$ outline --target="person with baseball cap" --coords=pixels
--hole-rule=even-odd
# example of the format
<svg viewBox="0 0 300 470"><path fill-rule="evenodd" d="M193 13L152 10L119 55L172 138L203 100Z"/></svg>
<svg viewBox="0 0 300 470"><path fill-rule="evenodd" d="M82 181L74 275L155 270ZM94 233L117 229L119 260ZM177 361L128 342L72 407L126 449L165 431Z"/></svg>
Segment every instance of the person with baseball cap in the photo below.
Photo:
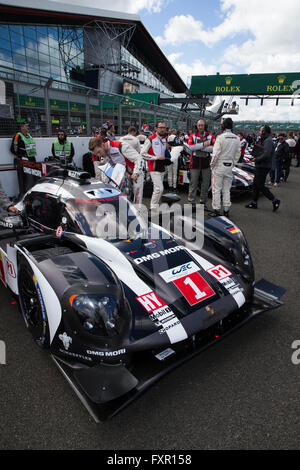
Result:
<svg viewBox="0 0 300 470"><path fill-rule="evenodd" d="M15 135L12 140L11 147L11 151L17 158L35 162L37 153L36 150L36 145L35 141L29 132L29 122L25 121L20 124L20 129Z"/></svg>
<svg viewBox="0 0 300 470"><path fill-rule="evenodd" d="M112 121L108 120L101 126L101 130L103 130L105 131L108 138L108 139L113 140L115 140L115 130L114 125Z"/></svg>
<svg viewBox="0 0 300 470"><path fill-rule="evenodd" d="M35 162L37 153L36 150L36 145L35 141L29 132L29 121L23 121L20 125L20 129L13 137L10 149L15 156L14 161L15 167L17 171L19 190L20 195L24 193L25 189L23 175L23 168L19 160L25 160Z"/></svg>

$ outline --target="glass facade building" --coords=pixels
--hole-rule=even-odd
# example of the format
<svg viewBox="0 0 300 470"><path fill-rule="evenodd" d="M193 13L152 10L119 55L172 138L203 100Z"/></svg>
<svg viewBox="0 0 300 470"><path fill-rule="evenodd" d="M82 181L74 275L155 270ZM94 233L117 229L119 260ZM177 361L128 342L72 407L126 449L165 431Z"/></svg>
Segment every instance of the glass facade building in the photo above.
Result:
<svg viewBox="0 0 300 470"><path fill-rule="evenodd" d="M159 97L170 97L177 93L184 93L186 86L143 25L137 15L118 13L105 10L94 9L44 0L39 6L35 0L27 0L17 5L16 0L0 0L1 11L0 22L0 135L12 135L19 123L25 120L30 121L34 135L54 135L60 125L71 132L79 128L83 134L89 135L101 123L108 119L113 120L116 126L122 134L131 123L140 128L142 123L155 123L157 119L163 119L171 125L181 128L186 127L188 116L176 106L165 105L160 107Z"/></svg>
<svg viewBox="0 0 300 470"><path fill-rule="evenodd" d="M69 28L58 26L47 26L0 24L0 64L12 68L47 77L51 76L55 79L63 81L69 80L70 74L70 70L83 69L84 64L83 37L82 29L78 29L77 42L68 42Z"/></svg>
<svg viewBox="0 0 300 470"><path fill-rule="evenodd" d="M27 72L68 82L85 84L84 72L85 68L85 60L84 29L79 27L23 25L19 24L0 24L0 65ZM121 45L120 50L120 64L110 64L107 68L125 78L129 78L135 82L138 88L142 85L144 93L148 87L150 91L154 91L168 95L174 95L166 81L143 63L142 58L138 59L132 52ZM97 57L93 61L97 66Z"/></svg>

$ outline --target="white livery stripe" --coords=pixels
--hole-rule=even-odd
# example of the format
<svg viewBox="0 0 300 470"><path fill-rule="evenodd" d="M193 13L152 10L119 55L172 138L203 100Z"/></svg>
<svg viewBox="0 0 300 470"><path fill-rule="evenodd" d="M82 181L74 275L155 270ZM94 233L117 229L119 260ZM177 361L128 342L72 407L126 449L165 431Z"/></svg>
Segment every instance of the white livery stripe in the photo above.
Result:
<svg viewBox="0 0 300 470"><path fill-rule="evenodd" d="M53 340L58 328L61 321L62 315L61 305L59 300L55 292L47 280L37 267L25 253L18 248L17 248L28 262L32 269L37 279L46 310L49 328L50 338L50 345Z"/></svg>
<svg viewBox="0 0 300 470"><path fill-rule="evenodd" d="M243 294L240 289L230 277L229 277L219 281L228 291L232 296L236 302L239 308L245 303L245 298Z"/></svg>
<svg viewBox="0 0 300 470"><path fill-rule="evenodd" d="M150 303L154 293L149 286L137 276L131 264L121 251L112 244L105 240L92 238L82 235L75 235L84 241L89 250L109 265L110 268L117 274L118 278L134 292L138 297L142 297L147 294L151 294L150 299ZM162 334L165 333L167 334L171 344L187 339L188 336L183 326L180 321L168 306L163 305L161 308L157 308L158 304L155 309L150 309L152 317L149 317L154 321L159 323L164 327L158 332ZM160 320L165 320L162 324ZM166 312L161 311L166 309ZM166 320L168 316L170 319Z"/></svg>

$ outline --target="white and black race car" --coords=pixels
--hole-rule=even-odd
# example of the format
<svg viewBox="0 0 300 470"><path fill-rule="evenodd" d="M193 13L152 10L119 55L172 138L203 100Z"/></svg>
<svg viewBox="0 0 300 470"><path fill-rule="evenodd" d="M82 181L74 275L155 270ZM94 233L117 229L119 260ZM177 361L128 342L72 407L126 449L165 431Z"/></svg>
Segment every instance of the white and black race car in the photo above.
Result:
<svg viewBox="0 0 300 470"><path fill-rule="evenodd" d="M246 241L241 230L225 217L209 219L202 224L192 218L186 221L184 215L177 217L176 223L192 224L194 232L201 231L204 236L203 246L192 247L186 238L175 235L175 224L171 222L168 230L146 220L117 188L93 179L87 179L87 175L64 170L60 175L41 179L25 195L18 205L22 215L8 217L6 213L1 216L0 247L0 274L2 282L16 295L27 327L38 345L49 350L54 361L96 421L110 417L120 410L164 374L201 351L260 312L279 306L284 289L262 280L258 283L254 283L254 270Z"/></svg>
<svg viewBox="0 0 300 470"><path fill-rule="evenodd" d="M253 190L254 173L252 170L252 166L253 165L249 164L249 170L246 164L246 166L238 164L232 168L232 176L233 174L231 189L230 189L232 197L238 196L249 193ZM189 155L184 147L181 147L182 151L179 157L178 162L178 188L187 188L190 182L190 174L189 165L190 159ZM143 194L152 195L152 185L149 177L148 180L149 190ZM210 186L208 194L210 198L212 194L212 189ZM200 193L200 186L199 191Z"/></svg>

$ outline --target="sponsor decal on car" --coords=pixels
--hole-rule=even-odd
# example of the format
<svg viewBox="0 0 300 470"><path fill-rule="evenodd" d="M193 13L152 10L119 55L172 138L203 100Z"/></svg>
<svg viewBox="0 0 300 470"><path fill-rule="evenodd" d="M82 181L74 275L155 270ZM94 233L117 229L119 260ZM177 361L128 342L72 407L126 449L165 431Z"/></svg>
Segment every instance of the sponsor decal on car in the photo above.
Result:
<svg viewBox="0 0 300 470"><path fill-rule="evenodd" d="M6 271L7 275L8 275L14 279L16 279L16 272L14 264L6 257Z"/></svg>
<svg viewBox="0 0 300 470"><path fill-rule="evenodd" d="M173 281L175 285L179 290L191 306L193 306L215 295L214 291L205 280L197 271L180 278Z"/></svg>
<svg viewBox="0 0 300 470"><path fill-rule="evenodd" d="M42 172L39 170L32 168L31 168L24 166L23 168L23 172L27 174L34 175L32 176L42 177Z"/></svg>
<svg viewBox="0 0 300 470"><path fill-rule="evenodd" d="M68 336L66 332L63 332L65 333L59 335L59 338L63 343L65 349L68 350L70 346L72 343L72 338Z"/></svg>
<svg viewBox="0 0 300 470"><path fill-rule="evenodd" d="M201 269L192 261L181 265L159 273L159 275L163 278L165 282L169 283L174 281L175 280L185 276L192 273L199 271Z"/></svg>
<svg viewBox="0 0 300 470"><path fill-rule="evenodd" d="M139 302L145 309L149 315L149 318L154 322L156 326L161 327L158 331L159 334L167 334L171 343L172 344L183 340L187 338L187 334L180 321L169 306L165 304L165 302L153 291L146 294L140 296L136 298Z"/></svg>
<svg viewBox="0 0 300 470"><path fill-rule="evenodd" d="M7 228L11 228L11 229L13 228L13 224L8 222L2 221L0 221L0 226Z"/></svg>
<svg viewBox="0 0 300 470"><path fill-rule="evenodd" d="M151 313L155 311L159 308L166 305L163 300L161 300L153 291L148 293L141 296L137 297L137 299L147 311L149 313Z"/></svg>
<svg viewBox="0 0 300 470"><path fill-rule="evenodd" d="M221 265L218 265L211 268L207 269L207 272L211 275L216 279L220 281L232 275L232 274L228 269Z"/></svg>
<svg viewBox="0 0 300 470"><path fill-rule="evenodd" d="M111 351L103 351L87 350L86 353L93 356L108 357L113 357L125 354L126 353L126 349L119 349L121 350Z"/></svg>
<svg viewBox="0 0 300 470"><path fill-rule="evenodd" d="M219 281L233 297L239 308L245 303L245 298L241 288L239 284L237 283L231 278L232 274L228 269L221 265L211 267L206 270L209 274Z"/></svg>
<svg viewBox="0 0 300 470"><path fill-rule="evenodd" d="M241 231L238 227L234 226L227 229L227 230L232 234L240 233Z"/></svg>
<svg viewBox="0 0 300 470"><path fill-rule="evenodd" d="M74 353L64 350L60 348L59 351L61 353L70 357L71 357L84 360L87 361L92 361L92 358L78 353Z"/></svg>
<svg viewBox="0 0 300 470"><path fill-rule="evenodd" d="M149 261L153 259L159 258L162 256L166 256L170 254L175 253L177 252L185 249L185 247L181 245L178 245L178 246L163 250L162 251L153 253L143 257L135 258L134 261L137 265L138 264Z"/></svg>
<svg viewBox="0 0 300 470"><path fill-rule="evenodd" d="M42 163L42 173L43 175L47 175L47 164L46 163Z"/></svg>

